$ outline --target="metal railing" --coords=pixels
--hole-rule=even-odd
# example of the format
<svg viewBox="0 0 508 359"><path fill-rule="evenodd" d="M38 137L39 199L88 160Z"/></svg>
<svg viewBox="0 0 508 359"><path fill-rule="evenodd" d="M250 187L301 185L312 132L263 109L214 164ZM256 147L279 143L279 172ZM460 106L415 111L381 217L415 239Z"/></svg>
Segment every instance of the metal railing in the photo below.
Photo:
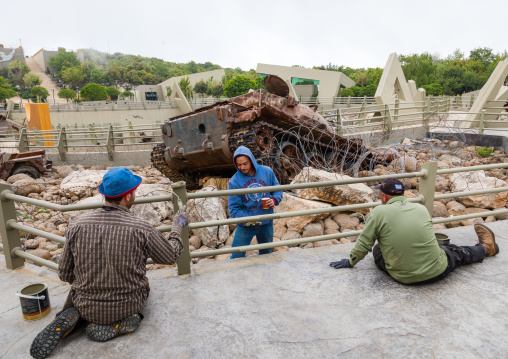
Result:
<svg viewBox="0 0 508 359"><path fill-rule="evenodd" d="M497 188L435 195L436 176L446 174L502 168L508 168L508 163L437 170L437 162L423 163L420 172L407 173L320 182L273 186L257 188L187 193L184 182L179 182L172 185L172 195L138 198L134 204L167 201L172 200L175 214L189 199L198 199L265 192L282 191L309 188L315 188L349 184L377 182L389 178L419 178L419 196L407 200L424 205L432 217L434 200L501 192L508 191L508 186ZM23 251L20 239L20 231L43 237L61 243L65 243L64 237L45 232L18 222L14 202L16 201L63 212L99 208L103 203L88 204L60 205L45 201L29 198L14 194L10 185L0 183L0 233L4 242L0 247L4 252L7 267L13 269L23 266L25 259L52 269L58 269L56 264ZM321 214L325 214L359 210L379 206L381 202L363 203L318 209L287 212L203 222L193 222L183 227L182 234L183 251L178 260L178 274L188 274L191 270L190 264L192 258L212 256L224 254L279 247L335 239L360 235L362 231L355 231L246 246L226 248L197 252L189 252L189 229L193 229L266 220ZM433 219L433 223L444 223L508 213L508 208L496 210L437 219ZM171 230L171 226L160 226L156 228L161 232L167 232Z"/></svg>
<svg viewBox="0 0 508 359"><path fill-rule="evenodd" d="M65 127L58 126L51 130L43 130L22 128L19 133L10 133L4 138L0 138L0 147L16 149L20 152L24 152L33 149L53 149L58 152L61 160L65 161L67 152L78 152L83 149L90 148L103 148L108 154L108 158L112 161L117 151L126 146L132 147L134 145L144 147L148 146L152 147L157 144L162 143L162 136L160 124L150 124L132 125L129 121L128 125L123 126L119 125L107 124L107 127L96 127L92 124L80 127L78 125ZM141 139L147 139L151 142L140 142ZM157 138L157 142L152 140Z"/></svg>

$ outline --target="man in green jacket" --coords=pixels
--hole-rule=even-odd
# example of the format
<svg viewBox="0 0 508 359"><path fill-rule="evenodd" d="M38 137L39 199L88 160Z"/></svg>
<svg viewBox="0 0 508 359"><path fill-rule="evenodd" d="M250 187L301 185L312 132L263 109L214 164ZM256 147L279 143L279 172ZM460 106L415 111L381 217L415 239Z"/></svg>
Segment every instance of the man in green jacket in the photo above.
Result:
<svg viewBox="0 0 508 359"><path fill-rule="evenodd" d="M398 179L387 179L375 188L380 190L380 195L383 206L378 206L371 211L367 218L365 227L348 259L330 263L333 268L351 268L366 256L368 252L373 251L374 260L378 268L389 274L396 281L406 284L418 284L431 283L442 279L461 265L482 262L486 256L492 256L500 252L495 240L494 234L486 225L478 224L474 226L480 242L474 246L458 246L451 244L438 245L433 230L431 218L426 208L419 204L408 202L404 195L404 186ZM379 243L374 245L376 239Z"/></svg>

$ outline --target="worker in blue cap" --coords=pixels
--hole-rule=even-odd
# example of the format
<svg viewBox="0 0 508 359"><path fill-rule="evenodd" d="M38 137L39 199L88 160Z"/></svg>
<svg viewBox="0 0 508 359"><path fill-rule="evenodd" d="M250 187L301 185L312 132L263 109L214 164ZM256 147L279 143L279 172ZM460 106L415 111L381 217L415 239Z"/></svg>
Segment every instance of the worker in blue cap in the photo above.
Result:
<svg viewBox="0 0 508 359"><path fill-rule="evenodd" d="M136 190L142 182L142 178L133 174L128 168L118 167L106 172L98 190L105 198L105 205L98 209L79 216L71 221L65 233L66 241L59 262L59 279L71 283L71 290L62 311L57 314L55 320L39 333L32 343L30 354L35 358L45 358L54 350L60 340L71 332L79 321L86 321L86 335L91 339L97 341L106 341L122 334L130 333L139 327L143 316L140 312L145 305L150 289L146 272L146 262L148 258L159 264L174 264L182 251L181 230L188 222L188 215L184 212L175 215L171 232L168 239L147 221L131 213L130 209L134 202Z"/></svg>

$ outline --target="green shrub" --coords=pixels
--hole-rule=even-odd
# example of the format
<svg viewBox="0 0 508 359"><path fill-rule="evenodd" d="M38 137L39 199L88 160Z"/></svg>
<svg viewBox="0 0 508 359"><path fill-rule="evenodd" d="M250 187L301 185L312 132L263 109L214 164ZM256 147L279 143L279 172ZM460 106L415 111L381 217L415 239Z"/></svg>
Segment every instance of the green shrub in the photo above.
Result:
<svg viewBox="0 0 508 359"><path fill-rule="evenodd" d="M483 158L489 157L492 153L493 151L493 147L475 147L475 152L476 150L477 154Z"/></svg>

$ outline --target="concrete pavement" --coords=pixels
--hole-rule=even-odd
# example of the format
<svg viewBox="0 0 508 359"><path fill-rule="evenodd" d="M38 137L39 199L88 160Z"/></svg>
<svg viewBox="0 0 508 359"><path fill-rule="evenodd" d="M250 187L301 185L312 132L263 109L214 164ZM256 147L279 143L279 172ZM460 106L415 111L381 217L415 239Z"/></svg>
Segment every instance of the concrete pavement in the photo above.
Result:
<svg viewBox="0 0 508 359"><path fill-rule="evenodd" d="M328 263L348 256L353 244L339 245L195 265L191 275L176 277L173 269L150 271L148 275L152 291L144 312L145 318L137 332L103 343L89 341L81 330L62 341L49 358L340 358L505 358L508 351L506 336L508 329L508 220L488 224L496 234L501 253L480 263L462 267L441 282L424 286L408 286L397 283L376 268L370 254L353 269L331 269ZM52 319L65 300L68 286L58 281L55 272L31 265L16 271L7 270L2 255L0 264L1 302L0 331L1 343L0 358L30 358L28 352L32 340ZM53 312L41 321L28 322L22 319L19 301L14 293L25 285L34 282L48 283ZM473 226L438 231L448 234L454 244L471 245L477 243Z"/></svg>

